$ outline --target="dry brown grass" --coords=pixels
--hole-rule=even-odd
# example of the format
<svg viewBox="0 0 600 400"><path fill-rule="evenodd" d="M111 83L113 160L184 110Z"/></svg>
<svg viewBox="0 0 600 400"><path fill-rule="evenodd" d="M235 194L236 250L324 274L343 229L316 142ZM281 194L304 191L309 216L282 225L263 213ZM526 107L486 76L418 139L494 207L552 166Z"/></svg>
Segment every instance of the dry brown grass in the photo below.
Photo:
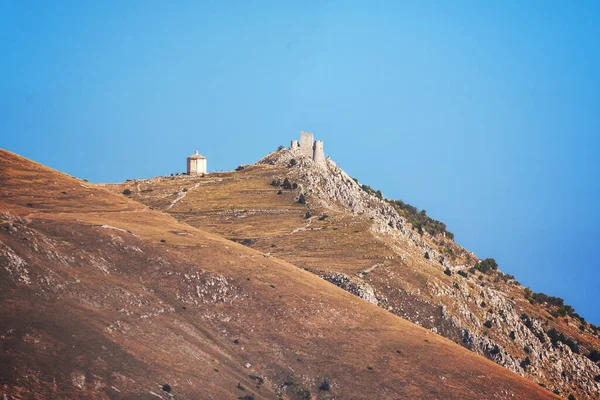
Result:
<svg viewBox="0 0 600 400"><path fill-rule="evenodd" d="M284 398L297 398L298 389L306 389L322 398L370 399L375 398L551 398L553 394L437 335L393 315L346 292L289 263L196 228L103 189L82 187L81 182L4 151L0 152L0 208L4 213L0 241L27 262L31 284L21 283L9 272L0 269L3 331L1 341L0 393L68 398L151 397L150 391L160 394L159 384L169 383L178 398L233 398L253 392L257 398L274 398L279 391ZM225 302L198 295L196 290L214 290L213 279L225 279L229 288ZM250 223L238 232L257 238L261 227ZM203 195L201 204L220 204L218 191ZM330 392L318 391L323 378L328 377L333 385ZM305 221L292 219L282 232L304 225ZM265 376L265 384L258 388L249 375ZM302 215L302 207L291 202L286 209ZM353 234L343 226L344 240L352 243ZM237 207L236 194L230 194L228 206ZM23 217L21 222L9 221L9 215ZM334 248L326 245L319 251L334 252ZM185 203L172 210L182 214ZM102 229L101 224L125 230ZM246 390L236 388L238 381ZM281 387L287 381L294 385Z"/></svg>

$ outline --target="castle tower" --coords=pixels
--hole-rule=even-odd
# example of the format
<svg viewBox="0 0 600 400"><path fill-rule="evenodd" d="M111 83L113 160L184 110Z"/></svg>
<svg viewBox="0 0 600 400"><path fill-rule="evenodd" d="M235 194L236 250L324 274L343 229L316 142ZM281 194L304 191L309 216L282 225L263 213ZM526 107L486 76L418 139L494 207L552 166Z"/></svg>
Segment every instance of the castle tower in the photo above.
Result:
<svg viewBox="0 0 600 400"><path fill-rule="evenodd" d="M188 157L187 158L187 175L198 175L203 174L207 172L207 160L205 156L199 155L197 149L194 154Z"/></svg>
<svg viewBox="0 0 600 400"><path fill-rule="evenodd" d="M299 147L299 142L296 140L292 140L291 143L291 147L289 147L293 150L294 149L298 149Z"/></svg>
<svg viewBox="0 0 600 400"><path fill-rule="evenodd" d="M300 132L300 136L299 147L302 153L307 156L311 158L313 157L313 141L314 141L312 133L302 132Z"/></svg>
<svg viewBox="0 0 600 400"><path fill-rule="evenodd" d="M313 157L312 155L313 160L317 163L323 163L325 162L325 158L323 148L323 142L322 140L318 140L314 142L313 149Z"/></svg>

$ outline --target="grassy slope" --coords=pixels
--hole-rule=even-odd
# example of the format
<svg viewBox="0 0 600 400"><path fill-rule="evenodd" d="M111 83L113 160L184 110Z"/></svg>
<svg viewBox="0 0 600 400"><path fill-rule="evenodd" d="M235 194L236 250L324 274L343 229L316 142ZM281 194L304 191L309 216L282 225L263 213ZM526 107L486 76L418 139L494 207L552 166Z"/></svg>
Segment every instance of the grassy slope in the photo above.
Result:
<svg viewBox="0 0 600 400"><path fill-rule="evenodd" d="M12 394L35 393L63 397L151 397L150 391L167 398L157 385L168 382L179 398L233 398L254 392L258 398L273 398L285 382L295 383L283 389L283 396L293 398L300 388L316 393L324 376L331 380L331 392L320 391L320 397L355 398L439 397L448 398L510 398L547 398L552 394L524 379L444 339L345 292L301 269L182 223L130 201L9 153L0 151L0 206L2 221L0 258L6 267L1 270L1 344L0 391ZM258 388L248 375L264 375L266 382ZM24 266L9 262L10 252L26 262ZM104 224L127 231L100 228ZM239 382L246 390L235 388Z"/></svg>
<svg viewBox="0 0 600 400"><path fill-rule="evenodd" d="M435 311L430 304L443 304L452 309L454 302L445 301L444 296L433 298L427 287L435 281L449 286L464 279L456 275L451 278L443 274L443 269L433 261L425 260L421 251L415 248L408 239L394 244L384 237L368 233L369 222L367 217L310 208L296 202L297 191L283 191L282 195L277 194L278 189L268 184L271 180L284 177L288 172L286 168L254 164L239 172L215 173L202 177L169 177L143 181L132 181L117 185L108 185L108 189L118 193L127 188L132 190L132 198L157 209L165 210L178 219L197 227L237 240L246 239L253 248L315 272L329 271L345 273L352 276L376 266L364 279L374 286L382 296L389 298L389 304L381 304L386 308L393 308L398 315L408 315L410 309L419 310L423 314ZM590 348L600 348L600 342L597 337L579 332L577 320L568 323L561 319L549 319L548 310L542 306L529 304L524 297L522 287L494 281L493 277L484 276L480 282L468 282L468 291L478 293L482 284L495 288L514 300L513 304L517 311L543 320ZM503 342L515 357L523 359L527 356L523 348L514 347L504 334L491 330L487 333L495 340ZM430 241L435 248L451 248L459 255L458 262L463 262L468 253L448 240L433 237ZM324 220L314 218L309 222L303 217L308 209L317 217L326 211L330 217ZM474 314L485 312L479 306L465 303ZM397 257L394 246L401 246L404 257ZM435 326L433 321L422 320L422 326ZM184 198L171 204L186 188ZM548 385L552 382L542 377L537 379ZM447 332L447 336L460 340L453 332ZM420 298L419 305L414 302L414 298ZM450 310L458 314L458 309ZM411 319L419 318L411 314Z"/></svg>

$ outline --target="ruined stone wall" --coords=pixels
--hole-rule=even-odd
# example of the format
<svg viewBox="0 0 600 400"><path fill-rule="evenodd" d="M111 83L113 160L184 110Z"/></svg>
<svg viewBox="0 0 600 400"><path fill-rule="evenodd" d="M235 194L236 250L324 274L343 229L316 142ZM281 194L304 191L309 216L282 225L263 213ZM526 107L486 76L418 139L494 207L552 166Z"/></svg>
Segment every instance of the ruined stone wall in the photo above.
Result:
<svg viewBox="0 0 600 400"><path fill-rule="evenodd" d="M311 158L313 157L313 141L314 143L313 135L312 133L302 132L300 132L300 137L299 146L302 153L303 154Z"/></svg>
<svg viewBox="0 0 600 400"><path fill-rule="evenodd" d="M318 140L314 142L313 156L313 160L318 163L323 163L325 162L325 158L323 148L323 142L322 140Z"/></svg>

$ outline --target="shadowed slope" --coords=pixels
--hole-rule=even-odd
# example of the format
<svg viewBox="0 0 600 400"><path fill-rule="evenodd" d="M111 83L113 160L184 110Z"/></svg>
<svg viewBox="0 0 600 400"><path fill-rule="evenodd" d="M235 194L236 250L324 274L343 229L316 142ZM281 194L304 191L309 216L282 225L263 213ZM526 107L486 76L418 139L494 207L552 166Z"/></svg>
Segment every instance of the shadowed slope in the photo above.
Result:
<svg viewBox="0 0 600 400"><path fill-rule="evenodd" d="M25 396L32 393L50 397L138 398L170 397L159 385L168 384L174 397L228 399L254 394L255 398L306 398L306 390L321 398L552 398L552 393L445 339L362 300L295 266L197 229L120 196L101 190L5 151L0 151L0 295L3 304L0 314L0 392ZM326 376L330 384L330 391L318 390Z"/></svg>

